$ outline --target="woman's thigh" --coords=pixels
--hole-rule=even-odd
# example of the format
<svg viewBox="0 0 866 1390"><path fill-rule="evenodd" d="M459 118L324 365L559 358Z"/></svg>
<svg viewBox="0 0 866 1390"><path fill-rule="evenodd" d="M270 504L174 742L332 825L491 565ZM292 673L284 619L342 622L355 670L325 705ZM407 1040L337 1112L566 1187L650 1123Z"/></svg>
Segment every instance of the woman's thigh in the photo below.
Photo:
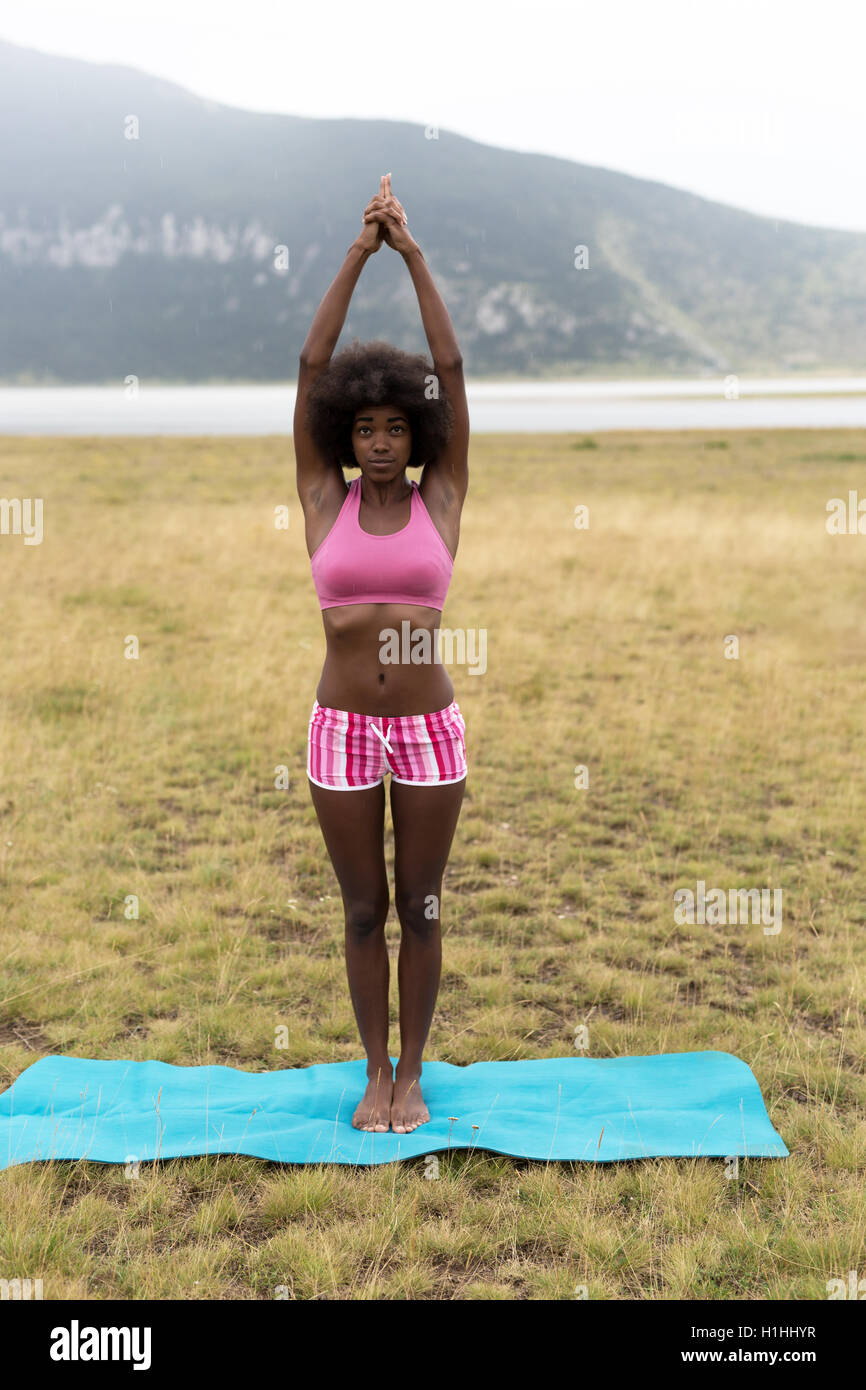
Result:
<svg viewBox="0 0 866 1390"><path fill-rule="evenodd" d="M434 786L420 786L391 780L390 797L395 845L395 894L398 904L432 893L438 894L460 812L466 783L465 778L459 782Z"/></svg>
<svg viewBox="0 0 866 1390"><path fill-rule="evenodd" d="M360 790L335 790L323 788L310 781L310 790L327 849L346 903L388 903L388 889L384 850L384 815L385 801L384 784Z"/></svg>

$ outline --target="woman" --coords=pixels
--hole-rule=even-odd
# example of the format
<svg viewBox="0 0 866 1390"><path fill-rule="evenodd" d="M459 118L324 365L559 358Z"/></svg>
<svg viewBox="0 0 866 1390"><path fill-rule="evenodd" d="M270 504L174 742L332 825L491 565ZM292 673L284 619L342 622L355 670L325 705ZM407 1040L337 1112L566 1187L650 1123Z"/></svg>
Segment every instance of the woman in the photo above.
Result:
<svg viewBox="0 0 866 1390"><path fill-rule="evenodd" d="M316 312L301 353L294 423L298 491L304 514L307 544L326 634L326 657L309 725L307 767L313 802L342 893L349 988L367 1060L368 1084L352 1119L358 1129L409 1133L430 1118L421 1090L422 1057L438 992L441 968L440 888L462 801L466 777L465 728L448 674L437 660L436 635L457 549L461 512L468 485L469 422L460 351L449 316L386 175L363 216L362 229ZM414 284L432 360L403 353L385 343L354 344L331 360L361 269L384 242L402 255ZM390 796L395 848L395 904L402 932L398 962L400 1057L394 1073L388 1049L389 966L384 927L390 904L384 852L385 772L391 772ZM407 479L406 468L423 464L421 486ZM341 464L361 469L347 490Z"/></svg>

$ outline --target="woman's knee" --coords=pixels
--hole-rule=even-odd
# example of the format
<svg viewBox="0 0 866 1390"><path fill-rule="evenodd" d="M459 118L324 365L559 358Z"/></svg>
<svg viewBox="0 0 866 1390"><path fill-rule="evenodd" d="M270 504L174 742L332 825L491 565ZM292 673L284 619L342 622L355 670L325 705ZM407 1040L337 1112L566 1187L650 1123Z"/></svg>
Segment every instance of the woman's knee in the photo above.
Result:
<svg viewBox="0 0 866 1390"><path fill-rule="evenodd" d="M396 891L395 899L398 917L402 928L418 936L429 937L435 933L439 926L440 914L440 889L435 891L411 890Z"/></svg>
<svg viewBox="0 0 866 1390"><path fill-rule="evenodd" d="M389 900L387 894L381 896L362 899L354 899L344 902L346 931L355 938L362 939L384 930L389 908Z"/></svg>

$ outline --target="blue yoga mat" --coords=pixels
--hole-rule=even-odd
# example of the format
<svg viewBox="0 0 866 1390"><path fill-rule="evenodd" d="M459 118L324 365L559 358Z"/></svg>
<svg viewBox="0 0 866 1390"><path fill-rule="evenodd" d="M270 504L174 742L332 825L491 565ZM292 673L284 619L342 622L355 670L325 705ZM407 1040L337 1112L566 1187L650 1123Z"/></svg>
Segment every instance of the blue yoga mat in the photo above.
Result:
<svg viewBox="0 0 866 1390"><path fill-rule="evenodd" d="M372 1165L453 1149L476 1148L533 1160L578 1160L607 1162L656 1156L714 1157L787 1157L788 1149L772 1127L758 1085L747 1063L727 1052L707 1051L604 1059L578 1057L478 1063L463 1067L436 1061L424 1064L422 1086L432 1120L411 1134L367 1133L353 1129L350 1120L367 1081L363 1060L253 1073L220 1066L182 1067L154 1061L98 1060L60 1056L43 1058L24 1071L0 1097L0 1168L38 1160L85 1158L114 1164L204 1154L244 1154L279 1162Z"/></svg>

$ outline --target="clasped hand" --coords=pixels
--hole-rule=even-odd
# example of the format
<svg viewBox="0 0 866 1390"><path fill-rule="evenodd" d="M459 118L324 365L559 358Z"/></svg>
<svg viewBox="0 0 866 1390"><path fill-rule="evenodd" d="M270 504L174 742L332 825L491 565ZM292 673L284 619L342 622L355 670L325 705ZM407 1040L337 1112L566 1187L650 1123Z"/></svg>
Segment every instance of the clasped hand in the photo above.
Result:
<svg viewBox="0 0 866 1390"><path fill-rule="evenodd" d="M390 174L381 176L379 193L371 200L364 212L362 229L357 242L371 252L377 252L384 241L393 249L402 253L413 248L416 244L408 231L407 219L401 204L391 192Z"/></svg>

